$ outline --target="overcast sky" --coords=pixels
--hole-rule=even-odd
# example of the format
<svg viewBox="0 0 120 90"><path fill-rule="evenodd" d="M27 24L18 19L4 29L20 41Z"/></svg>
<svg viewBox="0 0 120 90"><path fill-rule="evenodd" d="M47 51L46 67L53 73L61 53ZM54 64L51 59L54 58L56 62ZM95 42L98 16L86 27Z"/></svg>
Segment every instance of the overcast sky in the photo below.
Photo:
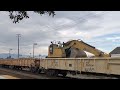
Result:
<svg viewBox="0 0 120 90"><path fill-rule="evenodd" d="M30 17L29 19L25 19L19 23L15 24L9 19L9 14L10 13L1 11L0 14L0 53L8 53L9 49L11 48L13 49L11 53L16 53L17 55L17 37L16 37L18 33L21 34L20 41L20 54L28 54L28 55L33 52L32 51L33 43L38 43L37 47L36 45L35 48L35 54L39 54L46 55L48 54L48 47L50 44L50 42L54 40L64 42L75 39L80 39L89 44L107 53L108 53L118 46L120 46L120 12L118 11L96 11L98 12L92 11L55 11L56 14L55 17L52 17L47 15L43 15L41 16L35 13L31 12L28 13Z"/></svg>

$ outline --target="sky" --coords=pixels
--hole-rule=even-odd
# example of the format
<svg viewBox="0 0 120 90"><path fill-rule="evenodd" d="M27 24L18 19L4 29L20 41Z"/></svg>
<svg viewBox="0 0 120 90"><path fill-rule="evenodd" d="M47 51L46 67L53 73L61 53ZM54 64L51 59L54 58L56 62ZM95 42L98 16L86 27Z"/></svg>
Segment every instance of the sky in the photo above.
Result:
<svg viewBox="0 0 120 90"><path fill-rule="evenodd" d="M42 55L47 55L48 53L48 45L49 47L51 41L56 41L56 42L60 41L62 42L66 42L70 40L74 40L80 39L89 44L97 48L98 49L103 51L107 53L111 52L113 49L120 46L120 11L55 11L56 15L54 17L46 15L42 15L42 16L32 12L33 11L29 11L28 14L30 17L29 19L25 19L16 24L13 23L11 19L10 21L9 14L9 13L4 11L0 11L0 53L8 53L10 48L11 49L12 49L11 53L16 54L17 54L17 44L18 46L17 39L17 35L15 34L21 34L20 41L20 54L24 54L29 55L31 52L32 54L33 47L33 43L37 43L37 45L35 47L35 55L41 54Z"/></svg>

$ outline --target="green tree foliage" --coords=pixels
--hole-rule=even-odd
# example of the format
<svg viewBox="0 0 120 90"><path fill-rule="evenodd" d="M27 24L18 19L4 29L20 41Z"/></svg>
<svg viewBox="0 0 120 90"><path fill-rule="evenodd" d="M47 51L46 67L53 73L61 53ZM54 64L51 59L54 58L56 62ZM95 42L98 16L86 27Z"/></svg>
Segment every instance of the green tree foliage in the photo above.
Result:
<svg viewBox="0 0 120 90"><path fill-rule="evenodd" d="M13 19L13 23L16 23L14 24L19 23L19 21L24 19L25 18L29 18L28 11L9 11L9 16L12 21ZM32 11L35 13L40 14L38 15L48 14L49 16L53 16L54 18L55 12L53 11Z"/></svg>

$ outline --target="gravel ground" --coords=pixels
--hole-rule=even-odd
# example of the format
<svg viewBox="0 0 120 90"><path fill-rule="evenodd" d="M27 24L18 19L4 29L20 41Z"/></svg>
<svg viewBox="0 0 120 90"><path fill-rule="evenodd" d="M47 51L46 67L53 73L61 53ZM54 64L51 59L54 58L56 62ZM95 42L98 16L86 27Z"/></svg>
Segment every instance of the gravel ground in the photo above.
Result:
<svg viewBox="0 0 120 90"><path fill-rule="evenodd" d="M0 79L7 79L3 76L0 76Z"/></svg>
<svg viewBox="0 0 120 90"><path fill-rule="evenodd" d="M69 74L66 76L71 77L81 79L119 79L117 77L113 77L101 76L89 75L82 74L74 75Z"/></svg>
<svg viewBox="0 0 120 90"><path fill-rule="evenodd" d="M2 68L0 68L0 79L76 79L74 78L81 79L119 79L115 77L100 76L90 75L80 74L74 75L68 74L66 78L60 77L53 77L47 76L44 74L34 74L30 72L22 71L8 69ZM72 78L69 78L70 77Z"/></svg>
<svg viewBox="0 0 120 90"><path fill-rule="evenodd" d="M21 78L25 79L29 79L29 78L22 75L15 74L14 72L6 69L1 69L0 67L0 79L23 79Z"/></svg>
<svg viewBox="0 0 120 90"><path fill-rule="evenodd" d="M61 77L49 77L44 74L34 74L30 72L20 71L8 69L2 68L0 68L0 79L65 79Z"/></svg>

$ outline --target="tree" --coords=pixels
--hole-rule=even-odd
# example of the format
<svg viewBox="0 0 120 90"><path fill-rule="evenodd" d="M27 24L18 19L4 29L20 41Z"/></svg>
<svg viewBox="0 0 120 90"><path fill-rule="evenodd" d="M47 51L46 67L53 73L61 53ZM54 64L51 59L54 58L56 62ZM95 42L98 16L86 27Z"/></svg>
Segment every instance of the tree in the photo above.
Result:
<svg viewBox="0 0 120 90"><path fill-rule="evenodd" d="M29 18L27 11L9 11L9 16L12 21L13 19L13 23L16 23L14 24L19 23L19 21L24 19L25 18ZM55 12L53 11L33 11L33 12L41 15L46 14L48 14L50 17L52 15L54 18Z"/></svg>

